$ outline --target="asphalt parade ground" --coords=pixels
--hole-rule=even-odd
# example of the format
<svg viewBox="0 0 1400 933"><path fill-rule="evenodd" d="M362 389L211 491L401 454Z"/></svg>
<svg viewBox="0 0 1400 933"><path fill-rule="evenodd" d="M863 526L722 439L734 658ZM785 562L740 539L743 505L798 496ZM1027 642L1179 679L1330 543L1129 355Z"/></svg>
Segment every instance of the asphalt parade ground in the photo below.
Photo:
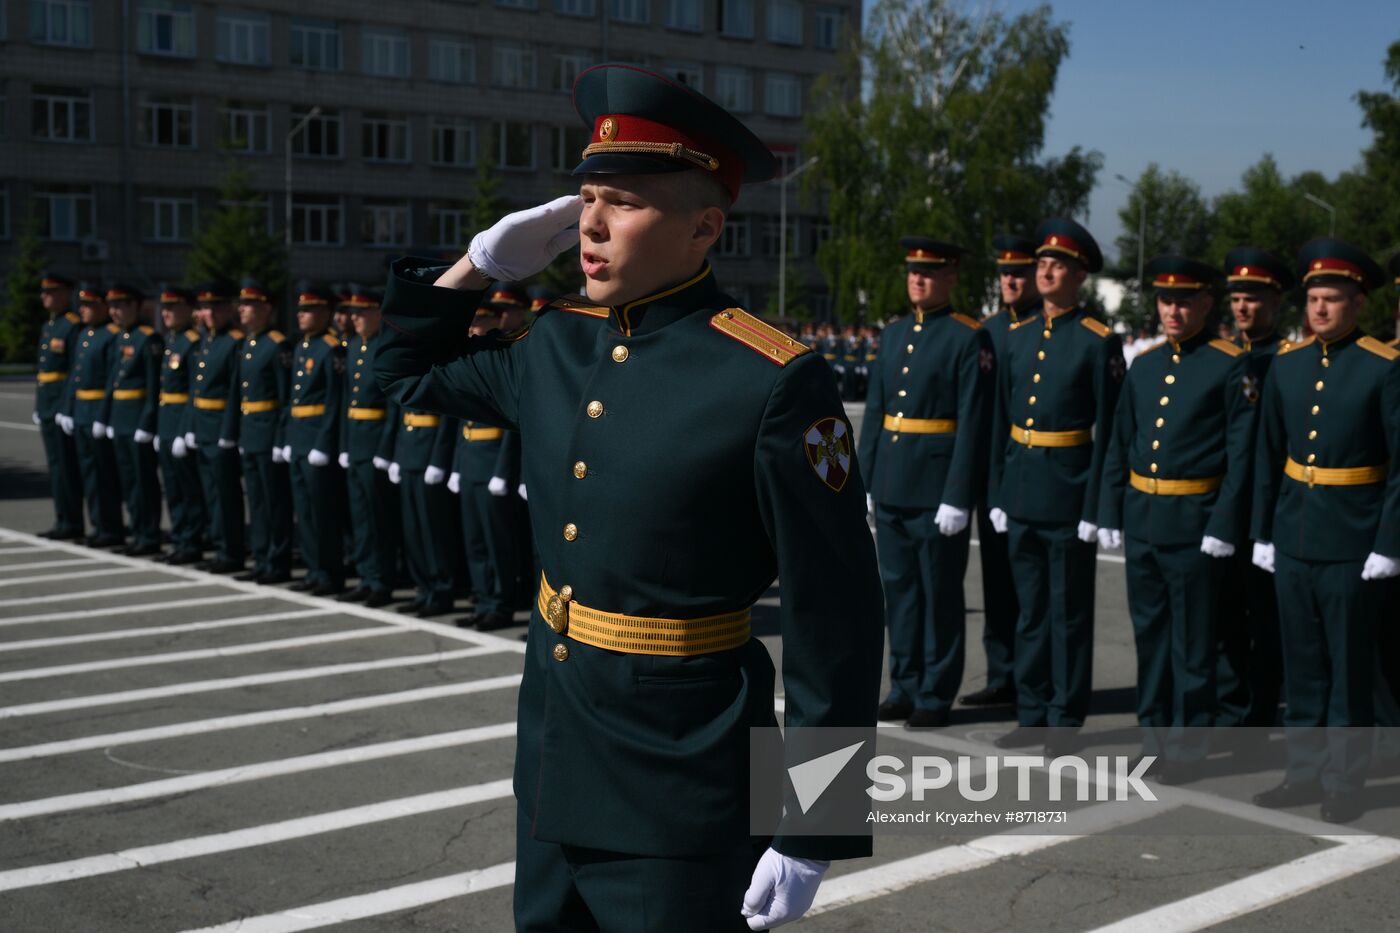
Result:
<svg viewBox="0 0 1400 933"><path fill-rule="evenodd" d="M52 521L30 382L0 382L0 931L337 931L503 931L510 930L515 812L510 782L526 615L516 628L488 635L428 621L32 537ZM1089 804L1082 836L1036 834L1035 827L877 836L875 859L834 863L810 916L793 929L844 931L1141 930L1380 930L1400 928L1400 768L1371 780L1367 833L1318 821L1315 805L1274 812L1249 805L1249 796L1276 783L1277 771L1222 768L1192 785L1157 790L1164 805ZM1109 552L1099 560L1094 713L1086 727L1086 743L1131 754L1134 656L1120 557ZM949 729L922 734L891 727L880 734L913 755L1004 754L989 742L1012 727L1011 711L958 708ZM975 547L968 576L968 690L982 685L980 581ZM755 611L755 628L778 661L777 588Z"/></svg>

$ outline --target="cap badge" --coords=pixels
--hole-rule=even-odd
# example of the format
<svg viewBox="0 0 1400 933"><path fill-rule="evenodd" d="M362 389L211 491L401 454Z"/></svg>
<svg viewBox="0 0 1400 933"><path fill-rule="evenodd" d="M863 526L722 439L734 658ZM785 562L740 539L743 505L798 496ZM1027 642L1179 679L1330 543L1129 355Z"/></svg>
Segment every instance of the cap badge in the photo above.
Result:
<svg viewBox="0 0 1400 933"><path fill-rule="evenodd" d="M609 117L603 120L599 129L600 139L605 142L611 141L615 135L617 127L613 118Z"/></svg>

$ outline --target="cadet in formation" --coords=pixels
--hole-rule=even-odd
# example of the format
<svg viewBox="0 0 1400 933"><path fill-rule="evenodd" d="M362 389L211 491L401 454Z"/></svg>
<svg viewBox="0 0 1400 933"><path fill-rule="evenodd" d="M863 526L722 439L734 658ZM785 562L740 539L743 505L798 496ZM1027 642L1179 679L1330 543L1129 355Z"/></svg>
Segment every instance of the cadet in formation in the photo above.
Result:
<svg viewBox="0 0 1400 933"><path fill-rule="evenodd" d="M455 609L456 562L460 547L454 505L446 485L451 468L456 435L451 420L431 411L396 403L393 410L397 427L392 449L388 478L399 487L403 543L407 565L415 587L415 595L401 611L427 617L449 614Z"/></svg>
<svg viewBox="0 0 1400 933"><path fill-rule="evenodd" d="M208 521L199 469L199 456L187 448L183 427L189 407L191 386L191 361L200 340L200 333L191 326L196 295L191 290L165 284L160 290L159 307L165 337L160 374L156 437L152 442L158 457L169 518L171 549L157 559L175 565L193 564L201 561Z"/></svg>
<svg viewBox="0 0 1400 933"><path fill-rule="evenodd" d="M84 536L83 487L71 427L66 431L59 421L66 421L68 381L81 320L71 307L74 283L69 277L48 270L42 274L40 299L47 316L40 329L36 373L37 383L33 419L40 432L45 454L55 515L54 526L40 533L41 537L57 540L82 540Z"/></svg>
<svg viewBox="0 0 1400 933"><path fill-rule="evenodd" d="M204 500L210 512L209 535L214 552L213 558L196 566L210 572L232 574L243 571L246 559L243 496L240 481L240 464L237 449L238 355L244 333L233 325L235 290L230 283L218 281L200 286L197 292L198 307L203 320L204 334L193 350L191 396L183 432L187 453L200 459L199 472L204 485Z"/></svg>
<svg viewBox="0 0 1400 933"><path fill-rule="evenodd" d="M156 430L161 361L164 354L164 338L151 326L140 322L141 307L146 297L138 288L117 282L107 291L107 301L114 325L121 330L113 342L113 364L110 379L110 406L108 436L112 440L120 483L124 491L133 543L122 552L131 556L148 556L160 553L162 506L155 451L153 445Z"/></svg>
<svg viewBox="0 0 1400 933"><path fill-rule="evenodd" d="M120 488L113 445L107 434L110 405L109 386L113 362L113 341L121 331L110 319L106 304L106 293L99 284L89 282L79 285L80 327L73 336L78 345L74 348L65 407L64 430L73 435L88 508L88 519L95 531L85 542L92 547L118 547L125 543Z"/></svg>

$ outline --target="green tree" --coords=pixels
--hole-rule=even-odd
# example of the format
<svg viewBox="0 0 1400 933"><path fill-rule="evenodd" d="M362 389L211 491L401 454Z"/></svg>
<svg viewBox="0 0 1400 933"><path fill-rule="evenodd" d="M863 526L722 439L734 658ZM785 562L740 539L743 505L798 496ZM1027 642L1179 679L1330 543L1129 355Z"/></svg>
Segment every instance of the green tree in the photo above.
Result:
<svg viewBox="0 0 1400 933"><path fill-rule="evenodd" d="M3 301L0 305L0 358L7 362L32 362L44 314L40 298L41 280L46 261L38 231L38 216L30 215L12 253L12 264L6 277Z"/></svg>
<svg viewBox="0 0 1400 933"><path fill-rule="evenodd" d="M1205 258L1210 244L1211 216L1209 207L1195 183L1174 171L1164 171L1155 163L1151 163L1138 178L1127 201L1118 213L1124 232L1115 240L1119 258L1116 273L1125 281L1128 290L1120 314L1134 326L1140 326L1151 314L1146 299L1146 282L1137 280L1140 227L1142 231L1143 256L1145 260L1164 253L1175 253L1194 258Z"/></svg>
<svg viewBox="0 0 1400 933"><path fill-rule="evenodd" d="M501 179L497 172L496 146L488 143L479 154L472 191L465 198L468 226L464 233L467 239L462 245L464 251L473 235L492 226L508 211L505 200L500 191Z"/></svg>
<svg viewBox="0 0 1400 933"><path fill-rule="evenodd" d="M790 248L783 276L783 300L780 306L779 289L776 283L769 291L763 316L770 320L781 318L811 320L812 313L807 301L807 287L801 274L801 268L794 249ZM794 245L789 241L789 247Z"/></svg>
<svg viewBox="0 0 1400 933"><path fill-rule="evenodd" d="M185 278L191 282L219 279L237 280L246 276L256 277L274 294L282 294L288 281L287 256L282 241L268 232L266 216L256 204L257 199L251 187L251 171L231 161L218 186L219 206L204 218L204 222L185 256Z"/></svg>

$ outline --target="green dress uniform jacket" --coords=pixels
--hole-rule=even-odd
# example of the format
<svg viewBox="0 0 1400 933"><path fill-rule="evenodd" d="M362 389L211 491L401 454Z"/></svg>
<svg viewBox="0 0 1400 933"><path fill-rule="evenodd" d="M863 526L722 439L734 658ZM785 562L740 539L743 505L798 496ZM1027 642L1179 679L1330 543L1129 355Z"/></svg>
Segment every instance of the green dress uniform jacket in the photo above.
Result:
<svg viewBox="0 0 1400 933"><path fill-rule="evenodd" d="M374 354L383 341L382 332L367 339L352 337L348 344L347 373L348 391L342 392L343 420L340 431L341 450L348 454L350 463L346 478L353 535L351 559L361 587L380 594L392 590L398 567L402 533L402 519L398 493L384 471L374 466L373 459L392 460L398 411L373 376Z"/></svg>
<svg viewBox="0 0 1400 933"><path fill-rule="evenodd" d="M274 328L244 336L238 368L239 448L248 504L250 549L254 574L282 579L291 573L292 517L291 486L288 465L274 461L272 449L283 446L291 382L292 346L284 334Z"/></svg>
<svg viewBox="0 0 1400 933"><path fill-rule="evenodd" d="M66 412L69 371L71 366L76 335L80 332L78 315L70 311L50 317L42 324L38 343L35 407L49 471L51 493L55 510L55 530L65 537L80 536L84 527L82 508L83 489L74 440L56 424L55 415Z"/></svg>
<svg viewBox="0 0 1400 933"><path fill-rule="evenodd" d="M516 489L519 485L521 447L519 433L469 421L461 422L453 420L451 429L456 439L452 471L460 475L459 499L464 550L472 588L477 597L476 616L512 611L518 596L520 546ZM505 481L507 491L504 496L491 495L488 487L491 480L498 477Z"/></svg>
<svg viewBox="0 0 1400 933"><path fill-rule="evenodd" d="M343 588L345 575L340 526L344 509L335 460L340 449L341 401L345 379L345 354L338 337L326 330L316 334L303 335L296 345L293 366L294 373L286 425L286 441L292 447L290 466L292 492L297 514L298 535L311 582L333 589ZM307 457L311 450L321 451L331 460L326 466L313 466Z"/></svg>
<svg viewBox="0 0 1400 933"><path fill-rule="evenodd" d="M208 522L200 471L199 451L188 451L184 457L176 458L172 450L173 442L184 435L190 404L192 362L200 339L200 331L192 328L166 335L160 372L160 392L158 400L157 433L160 443L158 454L171 526L170 530L174 551L183 555L199 552Z"/></svg>
<svg viewBox="0 0 1400 933"><path fill-rule="evenodd" d="M108 387L114 363L114 342L121 328L110 324L76 329L72 339L77 341L69 377L66 410L75 423L74 439L80 473L88 505L89 519L99 538L120 539L124 536L121 514L121 493L114 448L110 440L92 437L92 424L97 423L108 424L111 402Z"/></svg>
<svg viewBox="0 0 1400 933"><path fill-rule="evenodd" d="M137 429L153 435L157 428L158 395L164 338L149 325L138 325L122 332L114 342L114 363L109 392L111 399L110 419L115 434L114 449L136 548L152 550L160 545L161 499L155 450L150 443L136 443L134 436Z"/></svg>
<svg viewBox="0 0 1400 933"><path fill-rule="evenodd" d="M397 424L389 415L390 400L373 377L375 351L384 338L382 332L364 340L356 336L349 342L346 370L349 389L342 394L344 419L341 426L341 450L349 454L351 462L370 462L376 457L391 460Z"/></svg>
<svg viewBox="0 0 1400 933"><path fill-rule="evenodd" d="M240 479L240 464L237 450L218 447L219 439L237 440L239 423L238 362L243 332L233 327L220 331L206 334L195 347L190 362L192 379L191 398L186 410L185 432L195 435L200 463L200 472L204 485L204 498L210 513L210 532L217 562L242 564L246 557L244 526L244 502Z"/></svg>
<svg viewBox="0 0 1400 933"><path fill-rule="evenodd" d="M871 727L877 705L881 655L881 591L848 424L828 366L804 347L735 307L719 290L707 265L695 278L656 296L609 309L564 299L539 313L527 334L503 346L463 334L480 294L432 287L441 270L407 258L394 264L384 307L389 340L375 361L378 377L404 404L514 427L521 432L523 471L544 577L559 594L554 630L535 607L521 691L514 791L536 840L663 857L725 852L749 838L749 726L774 726L773 666L761 642L685 656L612 650L590 643L571 605L645 619L697 619L747 610L779 576L787 725ZM784 836L781 826L772 846L787 855L817 858L857 857L871 852L869 837Z"/></svg>

